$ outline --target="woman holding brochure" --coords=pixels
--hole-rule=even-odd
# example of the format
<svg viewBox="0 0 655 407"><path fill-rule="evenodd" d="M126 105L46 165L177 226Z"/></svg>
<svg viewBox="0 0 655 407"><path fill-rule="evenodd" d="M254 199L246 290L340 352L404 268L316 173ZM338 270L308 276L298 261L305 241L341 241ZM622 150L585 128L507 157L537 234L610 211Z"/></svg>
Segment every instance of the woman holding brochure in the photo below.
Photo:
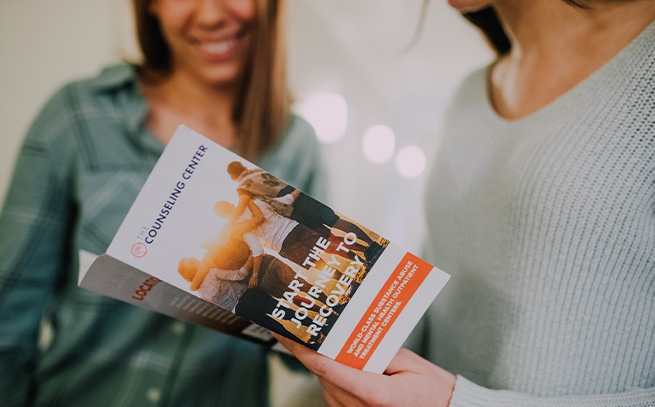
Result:
<svg viewBox="0 0 655 407"><path fill-rule="evenodd" d="M124 63L106 68L98 77L67 84L48 102L34 122L22 148L0 220L0 371L0 405L133 406L160 405L189 406L268 406L268 382L265 350L261 347L82 290L77 287L79 250L103 254L149 173L178 124L187 125L315 196L321 196L318 146L310 125L291 114L285 75L282 0L133 0L139 43L145 56L141 64ZM52 327L45 337L41 326Z"/></svg>
<svg viewBox="0 0 655 407"><path fill-rule="evenodd" d="M357 371L282 339L298 358L320 377L329 406L410 406L414 407L475 406L655 406L655 2L648 0L449 0L453 5L486 30L491 42L502 47L495 63L470 75L460 87L447 113L443 137L434 163L426 195L428 234L425 257L453 276L407 345L426 357L403 349L396 355L383 376Z"/></svg>

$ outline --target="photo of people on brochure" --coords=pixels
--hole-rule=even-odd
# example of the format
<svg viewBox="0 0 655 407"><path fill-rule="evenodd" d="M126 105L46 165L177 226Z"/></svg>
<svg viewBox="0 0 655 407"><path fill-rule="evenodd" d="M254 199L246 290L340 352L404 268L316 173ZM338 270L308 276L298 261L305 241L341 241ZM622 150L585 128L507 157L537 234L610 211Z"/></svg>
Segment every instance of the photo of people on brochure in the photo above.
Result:
<svg viewBox="0 0 655 407"><path fill-rule="evenodd" d="M185 257L178 262L178 273L190 284L190 290L206 300L315 349L319 347L368 272L387 246L389 241L336 212L332 209L259 168L247 168L241 161L232 161L227 167L228 176L235 182L236 195L235 202L220 200L214 204L214 215L225 219L225 223L215 236L208 237L204 244L206 251L202 258Z"/></svg>

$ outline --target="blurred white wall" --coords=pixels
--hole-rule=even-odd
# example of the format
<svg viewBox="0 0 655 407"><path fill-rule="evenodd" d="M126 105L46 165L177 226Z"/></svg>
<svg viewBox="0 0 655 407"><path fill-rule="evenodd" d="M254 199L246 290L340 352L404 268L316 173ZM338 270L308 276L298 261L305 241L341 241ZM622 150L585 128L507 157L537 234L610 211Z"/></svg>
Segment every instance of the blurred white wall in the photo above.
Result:
<svg viewBox="0 0 655 407"><path fill-rule="evenodd" d="M441 0L431 0L427 11L424 29L417 43L407 51L403 51L417 28L423 0L289 0L290 16L289 26L290 82L299 106L321 93L338 93L345 99L348 107L347 123L341 139L322 146L330 184L329 205L411 251L420 251L423 228L420 190L425 176L408 179L399 174L391 160L375 165L365 158L362 148L362 137L369 127L379 124L388 125L396 135L395 152L408 145L415 145L428 153L435 148L444 107L457 84L467 72L491 60L491 53L475 30ZM71 79L95 74L104 64L136 55L128 0L2 0L0 4L0 121L2 128L0 139L0 201L4 197L17 150L30 122L47 98L61 85ZM289 391L281 390L281 400L288 396Z"/></svg>
<svg viewBox="0 0 655 407"><path fill-rule="evenodd" d="M94 73L101 65L118 57L115 1L109 0L84 1L80 0L5 0L0 2L0 124L2 128L0 139L0 198L4 197L19 145L31 121L47 98L67 80Z"/></svg>
<svg viewBox="0 0 655 407"><path fill-rule="evenodd" d="M321 92L340 93L348 103L348 123L343 137L335 143L324 145L325 158L329 166L331 193L328 204L409 250L420 251L423 232L421 191L424 175L410 179L403 178L394 167L394 157L382 164L373 164L366 159L362 150L362 137L369 127L379 124L390 126L396 136L396 152L409 145L416 145L429 155L434 149L445 105L456 86L467 72L491 60L492 54L477 31L442 0L430 0L425 17L424 29L414 46L407 49L418 27L423 0L292 0L290 12L290 80L298 101L302 102Z"/></svg>

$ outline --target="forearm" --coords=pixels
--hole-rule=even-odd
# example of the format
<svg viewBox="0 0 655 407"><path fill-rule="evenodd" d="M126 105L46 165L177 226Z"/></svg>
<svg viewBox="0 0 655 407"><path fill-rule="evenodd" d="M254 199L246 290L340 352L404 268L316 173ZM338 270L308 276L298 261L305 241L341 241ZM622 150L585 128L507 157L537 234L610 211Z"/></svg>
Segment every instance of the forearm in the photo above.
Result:
<svg viewBox="0 0 655 407"><path fill-rule="evenodd" d="M261 268L262 258L264 256L258 255L260 256L253 256L252 275L255 276L259 276L259 273Z"/></svg>
<svg viewBox="0 0 655 407"><path fill-rule="evenodd" d="M450 407L636 407L655 406L655 388L643 389L638 389L617 393L583 396L579 395L562 397L535 397L515 392L500 390L492 390L484 388L473 383L462 376L458 376Z"/></svg>
<svg viewBox="0 0 655 407"><path fill-rule="evenodd" d="M253 256L253 260L252 273L249 283L249 288L254 288L258 286L259 284L259 272L261 267L262 257L263 256Z"/></svg>
<svg viewBox="0 0 655 407"><path fill-rule="evenodd" d="M259 207L255 202L251 200L248 204L248 208L250 211L252 215L252 220L253 224L252 228L254 228L260 225L264 222L265 218L263 213Z"/></svg>
<svg viewBox="0 0 655 407"><path fill-rule="evenodd" d="M229 224L235 224L238 219L240 218L244 211L250 201L251 197L248 193L244 192L239 192L239 200L237 205L234 210L230 215L227 222Z"/></svg>

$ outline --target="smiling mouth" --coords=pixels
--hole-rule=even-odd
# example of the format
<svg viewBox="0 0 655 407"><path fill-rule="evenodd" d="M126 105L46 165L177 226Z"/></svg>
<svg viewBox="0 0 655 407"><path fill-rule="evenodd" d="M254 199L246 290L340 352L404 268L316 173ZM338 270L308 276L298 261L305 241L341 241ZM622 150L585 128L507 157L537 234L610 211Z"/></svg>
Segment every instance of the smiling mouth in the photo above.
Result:
<svg viewBox="0 0 655 407"><path fill-rule="evenodd" d="M232 39L216 42L205 42L200 44L201 49L208 53L217 54L221 54L229 52L235 48L238 42L235 38L230 38Z"/></svg>
<svg viewBox="0 0 655 407"><path fill-rule="evenodd" d="M216 60L228 59L238 52L241 35L235 35L230 37L219 40L200 40L197 44L201 52L211 59Z"/></svg>

